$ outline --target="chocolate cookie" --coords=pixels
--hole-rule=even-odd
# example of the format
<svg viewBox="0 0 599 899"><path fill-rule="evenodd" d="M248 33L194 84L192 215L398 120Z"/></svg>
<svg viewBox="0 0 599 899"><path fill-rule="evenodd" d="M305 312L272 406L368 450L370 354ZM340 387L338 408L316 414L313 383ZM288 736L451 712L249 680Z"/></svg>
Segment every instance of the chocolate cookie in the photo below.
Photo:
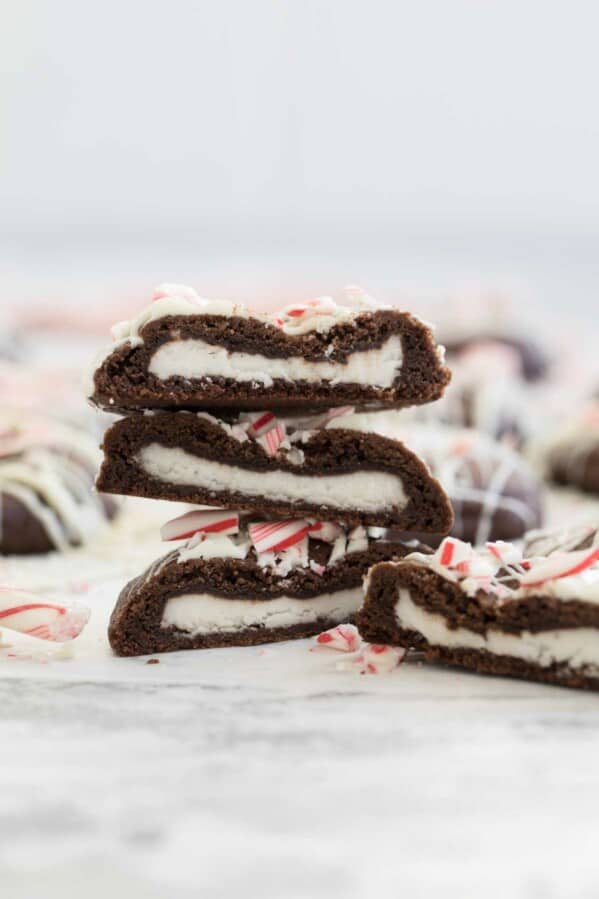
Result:
<svg viewBox="0 0 599 899"><path fill-rule="evenodd" d="M115 342L99 361L92 376L89 399L97 405L113 411L131 411L143 409L299 410L318 410L346 404L373 407L400 407L430 402L440 397L451 376L430 329L414 316L390 307L377 308L363 295L350 290L341 306L328 297L295 305L273 314L255 314L245 307L222 301L201 299L189 288L167 285L157 291L156 300L133 321L121 323L114 330Z"/></svg>
<svg viewBox="0 0 599 899"><path fill-rule="evenodd" d="M339 410L331 410L324 415L302 420L279 420L271 413L246 414L226 422L203 413L181 412L131 416L115 423L106 433L103 446L105 457L97 482L98 491L181 501L220 507L236 507L281 517L305 516L354 524L364 524L442 534L449 532L453 519L450 505L440 485L417 457L399 442L376 434L341 429L327 430L326 425Z"/></svg>
<svg viewBox="0 0 599 899"><path fill-rule="evenodd" d="M356 619L364 639L422 651L427 659L490 674L504 675L572 687L599 690L599 547L524 561L516 548L508 544L491 544L486 551L475 553L469 545L447 538L434 555L411 554L397 562L376 564L369 575L364 605Z"/></svg>
<svg viewBox="0 0 599 899"><path fill-rule="evenodd" d="M362 602L362 579L371 565L380 560L398 557L411 549L405 543L391 542L378 528L369 532L360 527L350 531L330 523L301 521L244 522L236 512L192 512L167 526L164 534L171 539L196 531L190 541L151 566L143 575L130 582L121 593L110 621L108 636L115 654L127 656L188 649L249 645L309 636L336 624L350 620Z"/></svg>

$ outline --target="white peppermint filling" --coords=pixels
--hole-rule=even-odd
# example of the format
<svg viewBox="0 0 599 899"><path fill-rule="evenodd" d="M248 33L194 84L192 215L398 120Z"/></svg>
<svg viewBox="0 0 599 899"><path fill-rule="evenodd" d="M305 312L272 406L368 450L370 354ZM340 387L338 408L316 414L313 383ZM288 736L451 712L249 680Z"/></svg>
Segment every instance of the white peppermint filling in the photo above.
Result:
<svg viewBox="0 0 599 899"><path fill-rule="evenodd" d="M269 358L263 355L228 351L225 347L209 344L199 339L175 340L164 344L157 349L150 360L149 372L162 381L175 376L191 379L214 378L220 377L243 382L256 382L270 388L275 378L290 381L302 380L311 383L326 381L332 384L353 383L383 388L390 387L395 380L402 364L402 345L400 336L394 335L384 342L379 348L353 352L346 363L334 362L308 362L301 356L293 356L286 358Z"/></svg>
<svg viewBox="0 0 599 899"><path fill-rule="evenodd" d="M161 623L161 627L174 627L192 636L211 633L229 633L244 630L251 627L270 628L289 627L298 624L313 623L322 618L339 623L345 621L359 609L362 599L362 587L356 587L305 599L299 599L283 595L273 599L228 599L208 594L187 594L170 598L165 606Z"/></svg>
<svg viewBox="0 0 599 899"><path fill-rule="evenodd" d="M408 502L401 480L395 475L385 472L363 471L327 476L302 475L279 470L257 472L194 456L180 448L172 448L153 443L141 449L136 458L136 463L147 475L169 484L199 487L214 492L226 491L240 493L251 497L266 496L275 501L290 503L302 501L339 509L357 509L370 512L393 508L404 509Z"/></svg>
<svg viewBox="0 0 599 899"><path fill-rule="evenodd" d="M458 649L484 650L499 656L511 656L546 668L554 663L567 663L570 668L582 668L586 666L599 666L599 630L594 628L580 628L549 630L536 633L525 631L516 636L491 628L483 635L464 628L450 629L442 615L431 613L414 603L408 590L400 587L395 608L396 617L400 627L415 631L423 636L430 645Z"/></svg>

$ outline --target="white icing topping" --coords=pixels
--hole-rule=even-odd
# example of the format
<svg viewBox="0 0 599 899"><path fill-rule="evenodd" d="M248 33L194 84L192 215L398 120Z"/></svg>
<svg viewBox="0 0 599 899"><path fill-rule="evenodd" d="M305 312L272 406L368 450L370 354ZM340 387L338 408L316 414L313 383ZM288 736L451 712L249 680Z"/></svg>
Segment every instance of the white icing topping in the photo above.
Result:
<svg viewBox="0 0 599 899"><path fill-rule="evenodd" d="M210 344L198 339L178 340L162 344L153 355L149 364L149 372L162 380L177 376L191 379L210 378L227 378L242 382L255 382L270 388L275 378L288 381L301 380L311 383L326 381L334 385L342 383L357 383L384 388L392 385L401 367L402 361L402 346L400 337L394 334L378 348L351 353L345 363L335 362L308 362L301 356L292 356L285 358L271 358L256 354L229 351L224 347Z"/></svg>
<svg viewBox="0 0 599 899"><path fill-rule="evenodd" d="M423 636L430 645L454 648L484 650L497 655L515 657L545 667L555 663L566 663L572 668L588 666L599 666L599 631L595 628L568 628L531 633L525 630L514 636L490 627L484 636L462 627L450 628L442 615L430 612L413 602L410 592L404 588L399 588L395 610L398 624L403 628L415 631Z"/></svg>
<svg viewBox="0 0 599 899"><path fill-rule="evenodd" d="M337 509L357 509L368 512L394 508L402 509L409 503L401 481L397 476L386 472L360 471L328 476L302 475L279 470L255 472L195 456L179 448L165 447L153 442L140 450L135 461L145 473L165 483L200 487L215 492L230 491L253 497L268 495L270 499L290 503L302 501Z"/></svg>
<svg viewBox="0 0 599 899"><path fill-rule="evenodd" d="M276 628L315 622L322 617L337 623L345 621L361 607L362 591L360 587L323 594L307 599L299 599L287 596L281 596L271 599L232 599L219 597L209 594L187 594L170 598L165 605L161 625L166 628L172 626L193 636L197 634L216 633L229 633L252 628Z"/></svg>

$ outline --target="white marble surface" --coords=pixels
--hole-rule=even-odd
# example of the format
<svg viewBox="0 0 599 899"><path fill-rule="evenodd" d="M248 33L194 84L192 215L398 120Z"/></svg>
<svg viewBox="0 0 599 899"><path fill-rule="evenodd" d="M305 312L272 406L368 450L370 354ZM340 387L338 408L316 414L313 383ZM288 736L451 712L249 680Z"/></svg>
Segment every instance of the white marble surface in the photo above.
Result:
<svg viewBox="0 0 599 899"><path fill-rule="evenodd" d="M599 696L406 663L391 675L378 677L335 670L340 655L329 651L310 652L310 640L267 647L170 654L149 667L144 659L114 659L104 637L106 619L120 585L156 550L149 540L127 541L119 532L119 569L102 546L64 560L17 568L42 590L65 597L65 586L82 591L81 571L93 572L93 582L83 597L94 609L92 624L68 654L59 651L11 661L0 651L0 894L11 899L125 897L293 897L442 896L449 897L593 897L598 894L596 796L599 789ZM5 577L16 570L3 562Z"/></svg>

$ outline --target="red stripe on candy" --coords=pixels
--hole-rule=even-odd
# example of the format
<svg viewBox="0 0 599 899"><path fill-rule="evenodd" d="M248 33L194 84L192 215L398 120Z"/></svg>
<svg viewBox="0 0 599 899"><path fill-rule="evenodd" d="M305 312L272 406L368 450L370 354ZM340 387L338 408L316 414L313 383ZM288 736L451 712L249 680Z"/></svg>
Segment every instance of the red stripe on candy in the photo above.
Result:
<svg viewBox="0 0 599 899"><path fill-rule="evenodd" d="M24 612L40 609L48 609L57 611L61 615L66 614L66 608L50 604L36 603L31 603L6 609L0 611L0 619Z"/></svg>
<svg viewBox="0 0 599 899"><path fill-rule="evenodd" d="M455 545L450 539L446 539L443 543L440 559L440 564L444 566L449 566L453 558L454 553Z"/></svg>

